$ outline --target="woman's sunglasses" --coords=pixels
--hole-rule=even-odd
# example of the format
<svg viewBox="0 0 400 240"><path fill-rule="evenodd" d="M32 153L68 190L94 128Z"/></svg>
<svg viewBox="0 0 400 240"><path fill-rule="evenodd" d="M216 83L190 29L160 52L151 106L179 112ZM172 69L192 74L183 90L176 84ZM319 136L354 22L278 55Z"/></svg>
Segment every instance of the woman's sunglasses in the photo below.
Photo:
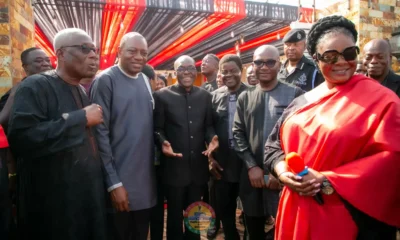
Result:
<svg viewBox="0 0 400 240"><path fill-rule="evenodd" d="M338 60L340 55L341 56L343 57L345 61L355 61L360 51L359 47L355 46L352 47L351 47L344 49L341 53L335 50L329 50L325 52L322 54L317 53L317 60L330 64L335 64Z"/></svg>

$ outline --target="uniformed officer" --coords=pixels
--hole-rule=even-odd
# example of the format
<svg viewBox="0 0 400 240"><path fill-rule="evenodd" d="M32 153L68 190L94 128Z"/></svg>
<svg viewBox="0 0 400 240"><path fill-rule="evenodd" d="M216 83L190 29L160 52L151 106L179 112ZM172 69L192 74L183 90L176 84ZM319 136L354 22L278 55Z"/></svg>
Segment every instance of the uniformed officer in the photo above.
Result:
<svg viewBox="0 0 400 240"><path fill-rule="evenodd" d="M316 67L313 62L304 56L304 52L306 47L306 34L304 30L298 29L292 29L287 33L283 39L284 47L284 53L287 59L284 64L282 64L280 71L278 75L278 79L295 85L301 88L305 91L308 91L319 85L324 80L322 76L318 71Z"/></svg>

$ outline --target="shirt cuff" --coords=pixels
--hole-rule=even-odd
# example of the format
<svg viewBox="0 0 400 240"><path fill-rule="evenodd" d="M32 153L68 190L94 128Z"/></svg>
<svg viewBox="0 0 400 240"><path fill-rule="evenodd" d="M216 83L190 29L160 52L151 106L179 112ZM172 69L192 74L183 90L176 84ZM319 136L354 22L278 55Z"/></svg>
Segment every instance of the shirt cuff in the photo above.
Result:
<svg viewBox="0 0 400 240"><path fill-rule="evenodd" d="M122 182L118 183L108 188L107 191L110 192L119 187L123 186Z"/></svg>

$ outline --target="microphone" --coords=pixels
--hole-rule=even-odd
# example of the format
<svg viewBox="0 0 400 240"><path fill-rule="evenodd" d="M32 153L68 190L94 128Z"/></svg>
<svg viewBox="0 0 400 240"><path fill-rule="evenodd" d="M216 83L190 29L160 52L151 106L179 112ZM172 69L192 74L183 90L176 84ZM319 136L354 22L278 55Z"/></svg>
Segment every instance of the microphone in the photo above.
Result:
<svg viewBox="0 0 400 240"><path fill-rule="evenodd" d="M303 176L307 174L308 174L308 168L309 167L305 166L303 158L298 154L294 152L292 152L286 155L285 160L287 164L292 171L294 173L299 176ZM320 192L318 192L314 197L315 201L316 200L319 205L323 205L324 204L322 196Z"/></svg>

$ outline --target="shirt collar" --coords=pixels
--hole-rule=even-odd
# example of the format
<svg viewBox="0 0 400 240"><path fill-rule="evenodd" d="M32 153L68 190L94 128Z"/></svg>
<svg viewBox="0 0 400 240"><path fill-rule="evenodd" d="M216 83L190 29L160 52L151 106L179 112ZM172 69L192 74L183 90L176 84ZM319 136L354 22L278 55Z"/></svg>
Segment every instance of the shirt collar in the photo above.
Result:
<svg viewBox="0 0 400 240"><path fill-rule="evenodd" d="M296 68L296 69L303 70L304 65L305 65L307 60L305 56L303 55L299 62L297 63ZM283 69L286 69L286 67L289 62L288 58L283 65Z"/></svg>
<svg viewBox="0 0 400 240"><path fill-rule="evenodd" d="M138 73L136 76L134 76L130 75L124 71L120 65L119 64L117 65L120 71L126 76L133 79L137 79L139 75Z"/></svg>

